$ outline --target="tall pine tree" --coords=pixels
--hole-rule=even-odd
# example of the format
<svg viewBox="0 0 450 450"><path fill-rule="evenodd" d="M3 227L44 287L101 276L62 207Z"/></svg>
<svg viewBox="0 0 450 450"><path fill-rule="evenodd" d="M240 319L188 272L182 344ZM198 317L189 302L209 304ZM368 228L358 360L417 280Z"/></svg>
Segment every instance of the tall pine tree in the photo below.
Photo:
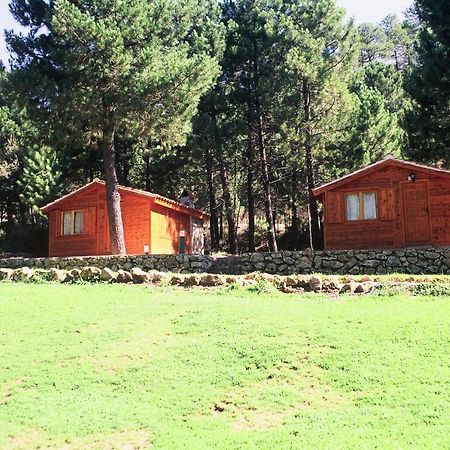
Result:
<svg viewBox="0 0 450 450"><path fill-rule="evenodd" d="M285 120L290 129L289 136L293 154L304 163L307 187L310 237L310 247L316 249L321 247L320 217L316 198L312 195L312 190L317 184L321 157L330 145L336 145L337 135L345 130L350 112L350 102L348 88L348 79L353 70L357 47L355 43L355 33L352 24L344 22L344 11L337 7L335 0L305 0L289 7L279 28L287 30L285 40L286 52L285 71L287 79L286 88Z"/></svg>
<svg viewBox="0 0 450 450"><path fill-rule="evenodd" d="M104 162L112 253L122 254L126 252L124 239L116 165L115 137L119 129L125 130L128 136L148 136L165 140L166 145L183 143L201 95L211 86L219 71L217 54L221 47L221 33L217 18L217 4L208 0L165 1L151 2L144 0L56 0L49 2L42 0L11 0L11 10L20 24L31 28L26 37L9 34L8 43L14 53L12 69L16 85L34 107L57 120L68 125L64 132L84 136L88 142L96 139Z"/></svg>
<svg viewBox="0 0 450 450"><path fill-rule="evenodd" d="M415 158L428 162L443 160L446 164L450 164L450 18L450 3L445 0L416 0L416 10L420 23L417 63L406 83L406 87L414 101L413 109L408 116L407 126L411 156Z"/></svg>

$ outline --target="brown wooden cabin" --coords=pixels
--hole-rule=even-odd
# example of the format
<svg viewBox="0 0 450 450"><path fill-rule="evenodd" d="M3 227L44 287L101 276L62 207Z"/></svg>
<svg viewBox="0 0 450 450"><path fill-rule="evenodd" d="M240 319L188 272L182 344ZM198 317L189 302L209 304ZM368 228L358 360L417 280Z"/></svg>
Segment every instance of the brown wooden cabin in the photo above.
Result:
<svg viewBox="0 0 450 450"><path fill-rule="evenodd" d="M120 186L121 203L126 249L128 254L163 254L174 254L179 252L179 236L181 228L185 231L186 253L202 253L204 244L203 231L203 222L210 216L200 211L159 195L136 189ZM49 256L81 256L110 254L110 242L105 183L97 179L83 187L43 207L41 211L49 216Z"/></svg>
<svg viewBox="0 0 450 450"><path fill-rule="evenodd" d="M324 250L357 249L375 249L423 246L450 246L450 172L444 170L395 159L388 158L316 188L312 192L323 204L324 218Z"/></svg>

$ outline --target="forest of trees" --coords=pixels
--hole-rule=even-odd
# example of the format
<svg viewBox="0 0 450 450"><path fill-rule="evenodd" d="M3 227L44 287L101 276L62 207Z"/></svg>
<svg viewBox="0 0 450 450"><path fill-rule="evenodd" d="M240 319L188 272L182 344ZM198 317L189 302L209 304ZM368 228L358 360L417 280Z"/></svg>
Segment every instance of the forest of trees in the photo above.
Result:
<svg viewBox="0 0 450 450"><path fill-rule="evenodd" d="M401 20L390 14L380 23L355 24L345 18L345 11L332 0L53 0L10 0L9 8L26 33L5 32L10 58L8 67L0 67L0 251L46 254L46 219L38 210L42 205L98 177L106 180L113 252L125 253L118 184L144 189L176 199L185 187L193 190L197 207L210 213L210 250L232 252L321 247L321 208L309 191L316 185L390 155L449 168L450 157L450 3L446 0L417 0Z"/></svg>

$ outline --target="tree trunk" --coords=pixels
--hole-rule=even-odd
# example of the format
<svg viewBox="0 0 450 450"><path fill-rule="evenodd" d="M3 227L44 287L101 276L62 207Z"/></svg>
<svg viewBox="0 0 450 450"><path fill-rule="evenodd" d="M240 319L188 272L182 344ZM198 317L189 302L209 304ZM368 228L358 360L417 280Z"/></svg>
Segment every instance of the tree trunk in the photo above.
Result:
<svg viewBox="0 0 450 450"><path fill-rule="evenodd" d="M220 241L222 241L224 236L223 216L222 206L224 206L221 203L220 207L219 224L219 237Z"/></svg>
<svg viewBox="0 0 450 450"><path fill-rule="evenodd" d="M209 147L207 145L206 150L206 158L207 178L209 199L210 213L210 225L211 247L212 251L217 251L219 248L219 226L217 212L217 203L216 201L213 178L213 160L212 153Z"/></svg>
<svg viewBox="0 0 450 450"><path fill-rule="evenodd" d="M261 168L261 173L264 195L265 214L268 227L268 243L269 251L274 252L278 251L278 249L274 224L274 219L272 203L268 165L267 155L265 146L264 137L262 117L259 115L258 122L258 143Z"/></svg>
<svg viewBox="0 0 450 450"><path fill-rule="evenodd" d="M306 163L306 170L308 193L309 232L310 238L310 248L316 250L321 248L321 237L319 223L318 205L315 197L312 192L312 190L315 186L315 165L313 156L312 141L312 131L311 122L312 118L311 109L311 94L308 80L304 79L303 85L304 112L306 127L305 155Z"/></svg>
<svg viewBox="0 0 450 450"><path fill-rule="evenodd" d="M111 253L114 254L125 255L126 251L123 226L120 201L120 194L118 188L118 183L116 169L115 155L114 138L115 132L114 127L111 123L107 123L103 128L102 133L102 139L100 145L103 154L105 178L106 182L106 194L109 222Z"/></svg>
<svg viewBox="0 0 450 450"><path fill-rule="evenodd" d="M254 102L256 115L257 133L257 140L259 151L261 170L261 175L264 194L264 198L265 212L268 229L268 243L269 251L276 252L278 249L274 224L273 210L272 203L269 172L267 155L264 134L264 127L260 102L259 97L259 79L258 56L258 51L256 39L254 36L253 43L253 64Z"/></svg>
<svg viewBox="0 0 450 450"><path fill-rule="evenodd" d="M222 149L219 136L218 137L217 119L214 111L211 115L213 122L214 128L215 144L216 156L218 164L223 194L223 198L225 207L225 211L228 227L228 234L229 250L231 254L237 254L237 242L235 228L235 219L233 206L231 196L228 185L229 185L228 176L222 152Z"/></svg>
<svg viewBox="0 0 450 450"><path fill-rule="evenodd" d="M147 152L146 152L144 157L145 165L145 190L150 192L151 190L150 168L150 151L149 151Z"/></svg>
<svg viewBox="0 0 450 450"><path fill-rule="evenodd" d="M222 187L224 204L225 208L225 213L227 221L228 229L228 235L229 251L233 254L237 253L237 246L235 230L235 221L233 207L229 190L228 185L228 174L224 164L223 156L220 148L216 148L216 156L218 160L219 165L219 169Z"/></svg>
<svg viewBox="0 0 450 450"><path fill-rule="evenodd" d="M298 178L297 167L295 167L293 171L292 177L291 196L291 221L290 226L292 230L293 238L293 243L295 251L300 249L300 220L298 210L298 197L297 192L299 188L299 182Z"/></svg>
<svg viewBox="0 0 450 450"><path fill-rule="evenodd" d="M395 65L396 71L400 71L401 70L399 61L397 49L395 47L394 50L394 55Z"/></svg>
<svg viewBox="0 0 450 450"><path fill-rule="evenodd" d="M10 191L7 195L6 206L6 225L5 229L6 235L10 236L9 235L14 228L15 222L15 215L16 217L13 201L12 194Z"/></svg>
<svg viewBox="0 0 450 450"><path fill-rule="evenodd" d="M255 252L255 205L253 188L254 178L254 156L253 145L252 132L251 127L249 122L247 129L248 135L248 139L246 155L247 165L247 189L248 223L248 252Z"/></svg>
<svg viewBox="0 0 450 450"><path fill-rule="evenodd" d="M124 153L123 154L122 168L123 178L123 185L126 186L130 186L129 178L130 168L129 160L126 154ZM125 152L125 148L124 151Z"/></svg>
<svg viewBox="0 0 450 450"><path fill-rule="evenodd" d="M129 159L127 153L127 141L123 139L117 139L116 135L114 146L116 158L116 167L118 170L118 183L124 186L129 186L129 176L130 168Z"/></svg>

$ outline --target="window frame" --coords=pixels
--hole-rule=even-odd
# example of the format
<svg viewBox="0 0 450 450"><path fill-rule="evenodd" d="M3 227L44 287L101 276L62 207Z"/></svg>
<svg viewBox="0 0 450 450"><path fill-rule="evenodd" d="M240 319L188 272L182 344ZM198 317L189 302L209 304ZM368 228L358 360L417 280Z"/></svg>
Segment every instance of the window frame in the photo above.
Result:
<svg viewBox="0 0 450 450"><path fill-rule="evenodd" d="M84 218L85 220L84 211L82 210L69 210L65 211L61 211L61 236L65 237L80 236L84 234ZM71 232L69 233L65 233L64 226L64 218L66 214L71 214ZM81 232L75 232L75 225L76 227L75 217L77 213L81 214L82 219L81 224Z"/></svg>
<svg viewBox="0 0 450 450"><path fill-rule="evenodd" d="M363 189L365 190L350 191L344 192L345 221L351 223L376 221L379 220L378 191L374 189ZM359 218L354 220L348 219L347 201L347 197L351 195L358 195L359 201ZM364 207L364 194L375 194L375 218L365 218L364 215L365 212Z"/></svg>

